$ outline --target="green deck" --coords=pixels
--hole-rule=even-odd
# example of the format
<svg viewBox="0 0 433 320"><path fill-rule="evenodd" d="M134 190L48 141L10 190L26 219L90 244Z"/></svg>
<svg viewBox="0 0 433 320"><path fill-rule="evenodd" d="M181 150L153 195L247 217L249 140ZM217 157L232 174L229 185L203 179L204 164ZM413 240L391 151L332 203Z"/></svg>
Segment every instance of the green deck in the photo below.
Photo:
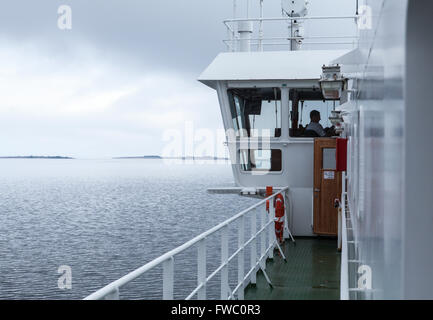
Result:
<svg viewBox="0 0 433 320"><path fill-rule="evenodd" d="M262 272L258 272L256 285L249 284L245 290L245 300L330 300L339 299L340 291L340 254L337 250L337 240L326 238L296 238L296 246L291 242L286 241L283 245L282 248L287 258L287 264L275 250L274 260L268 260L266 267L266 271L273 285L273 289L269 286Z"/></svg>

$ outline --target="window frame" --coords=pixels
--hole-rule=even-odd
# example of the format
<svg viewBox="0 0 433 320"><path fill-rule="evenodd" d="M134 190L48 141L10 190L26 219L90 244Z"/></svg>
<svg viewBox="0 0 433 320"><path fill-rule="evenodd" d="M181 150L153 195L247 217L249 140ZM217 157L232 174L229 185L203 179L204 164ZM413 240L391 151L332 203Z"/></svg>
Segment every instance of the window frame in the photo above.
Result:
<svg viewBox="0 0 433 320"><path fill-rule="evenodd" d="M268 149L262 149L258 148L254 149L238 149L237 155L238 155L240 171L243 174L247 174L251 175L255 173L259 173L272 174L279 175L283 173L284 171L283 150L282 148L276 147L272 148L272 147ZM281 161L280 166L281 164L281 169L277 171L273 171L264 169L254 170L246 170L245 171L244 166L241 162L242 153L246 151L247 152L248 151L252 152L257 151L269 151L271 152L271 156L270 160L271 164L271 169L272 167L272 151L280 151L281 157L280 156Z"/></svg>
<svg viewBox="0 0 433 320"><path fill-rule="evenodd" d="M268 130L271 134L273 130L273 134L268 137L273 141L279 141L283 139L283 125L284 127L283 118L283 111L282 90L282 86L276 86L272 87L259 87L231 88L227 88L226 92L228 100L228 110L231 121L230 123L230 127L235 130L237 139L255 139L268 138L266 135L258 134L260 135L254 136L252 134L252 130L256 130L258 129L246 128L239 128L239 117L242 123L242 117L246 119L245 115L242 115L242 109L240 116L238 113L236 101L237 96L239 100L239 95L236 95L235 90L263 89L277 89L280 99L270 101L277 101L278 103L277 107L279 116L277 117L280 127L278 128L263 128L257 130ZM280 129L279 136L275 136L276 129ZM247 133L246 135L240 134L246 131ZM261 99L262 102L268 99ZM233 111L237 114L234 117Z"/></svg>

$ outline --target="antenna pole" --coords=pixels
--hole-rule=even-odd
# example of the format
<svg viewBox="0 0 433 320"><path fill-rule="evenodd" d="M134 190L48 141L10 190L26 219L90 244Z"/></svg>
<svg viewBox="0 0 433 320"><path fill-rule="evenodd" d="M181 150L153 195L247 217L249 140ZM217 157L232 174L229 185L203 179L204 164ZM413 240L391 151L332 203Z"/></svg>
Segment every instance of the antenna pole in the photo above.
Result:
<svg viewBox="0 0 433 320"><path fill-rule="evenodd" d="M259 32L259 50L262 51L263 51L263 19L262 21L263 15L263 0L260 0L260 15Z"/></svg>
<svg viewBox="0 0 433 320"><path fill-rule="evenodd" d="M236 23L232 23L231 38L231 46L230 51L236 51L237 44L236 37ZM237 17L237 0L233 0L233 19L236 19ZM230 30L229 31L230 33Z"/></svg>
<svg viewBox="0 0 433 320"><path fill-rule="evenodd" d="M250 0L246 0L247 2L247 20L249 18L249 14L250 4Z"/></svg>

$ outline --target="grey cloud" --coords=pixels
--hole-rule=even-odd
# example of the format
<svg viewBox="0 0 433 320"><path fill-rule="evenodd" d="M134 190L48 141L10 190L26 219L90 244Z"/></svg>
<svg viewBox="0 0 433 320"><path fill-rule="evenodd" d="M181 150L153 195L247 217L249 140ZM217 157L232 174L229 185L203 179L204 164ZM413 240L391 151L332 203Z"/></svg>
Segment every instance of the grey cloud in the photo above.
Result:
<svg viewBox="0 0 433 320"><path fill-rule="evenodd" d="M19 41L32 41L49 48L55 54L70 55L75 46L85 43L94 46L102 51L104 56L135 66L155 67L169 70L174 69L198 75L218 53L226 49L221 40L226 38L226 30L221 21L232 16L232 0L151 0L17 0L13 1L3 1L0 5L0 34ZM312 0L310 6L312 15L326 15L349 14L353 12L355 1L339 0ZM69 31L60 31L57 27L57 8L63 4L71 5L73 12L73 29ZM280 16L279 0L271 1L265 1L265 15L270 16ZM244 1L238 1L238 5L241 9ZM250 16L257 16L258 13L253 11Z"/></svg>
<svg viewBox="0 0 433 320"><path fill-rule="evenodd" d="M143 89L116 102L110 109L99 114L84 114L81 118L55 115L50 109L44 113L39 111L39 118L35 118L32 112L9 109L0 115L1 155L20 154L65 154L75 156L94 156L129 155L161 152L161 128L146 127L146 122L130 121L127 116L135 117L147 112L153 116L160 116L162 105L151 105L153 96L168 96L167 91L175 91L175 95L170 101L176 108L190 114L198 127L217 128L222 126L216 93L196 82L196 78L218 53L225 50L222 40L227 36L221 20L232 17L232 0L1 0L0 5L0 48L2 53L8 49L17 57L13 64L19 69L13 83L13 94L32 95L32 109L50 102L45 95L50 95L52 91L36 92L30 86L46 88L44 80L56 90L61 89L65 90L64 86L48 82L57 80L59 73L64 81L91 78L92 66L103 68L102 78L97 78L87 86L77 86L72 98L80 98L103 91L114 91L138 82L143 78L168 74L166 79L155 79L157 89L152 92L152 97ZM351 14L356 1L340 0L311 0L311 15L326 15ZM60 31L57 27L57 8L64 3L72 7L73 27L72 31ZM265 12L267 16L280 16L279 0L265 0ZM6 58L0 61L0 69L4 71L12 61ZM188 96L181 95L187 90L190 96L200 95L200 100L188 102ZM11 78L4 73L0 78L5 83L11 83ZM183 82L184 86L169 81L171 76ZM15 102L15 97L8 92L2 92L9 95L9 101ZM345 28L340 27L335 31L344 32ZM34 69L26 70L28 64ZM257 16L257 12L252 12L251 16ZM24 104L22 110L28 110ZM50 105L55 109L58 105Z"/></svg>
<svg viewBox="0 0 433 320"><path fill-rule="evenodd" d="M3 1L0 5L0 34L16 41L30 41L46 47L56 54L70 55L74 47L83 43L89 44L103 51L105 57L132 59L136 66L156 66L167 69L175 68L184 71L199 73L218 52L222 51L224 47L221 40L225 37L225 30L221 21L231 14L230 1L191 0L185 1L166 0L150 1L126 0L85 0L63 1L44 0L34 1L14 0L16 1ZM73 20L73 27L71 31L60 31L57 27L57 9L62 3L72 6Z"/></svg>

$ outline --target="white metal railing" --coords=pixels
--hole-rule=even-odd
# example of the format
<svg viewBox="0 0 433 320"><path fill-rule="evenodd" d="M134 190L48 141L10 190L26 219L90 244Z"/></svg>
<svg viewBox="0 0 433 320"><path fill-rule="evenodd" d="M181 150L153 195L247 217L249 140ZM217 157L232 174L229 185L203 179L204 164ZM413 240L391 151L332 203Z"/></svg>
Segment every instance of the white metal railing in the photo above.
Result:
<svg viewBox="0 0 433 320"><path fill-rule="evenodd" d="M274 223L275 217L273 213L273 199L279 194L283 194L288 200L288 186L238 214L176 248L170 251L88 296L84 300L95 300L108 299L115 300L120 299L120 289L127 284L158 266L163 265L162 287L164 300L174 300L174 272L175 256L197 244L197 287L186 297L186 301L196 296L200 300L206 299L206 284L219 273L221 274L221 300L239 298L241 301L244 297L244 289L248 282L256 283L256 274L258 270L262 270L267 281L271 284L270 280L265 271L266 259L273 257L274 248L278 247L283 258L285 259L275 235ZM209 236L221 231L221 264L211 274L207 275L206 250L206 242ZM237 250L229 257L229 226L238 222L238 241ZM237 258L238 269L237 285L231 290L229 282L229 263ZM245 275L245 251L250 245L250 269ZM251 237L245 242L245 224L249 213ZM260 213L260 225L257 231L257 213ZM270 215L266 210L266 201L270 203ZM260 239L260 252L258 255L257 240ZM290 211L290 206L285 207Z"/></svg>
<svg viewBox="0 0 433 320"><path fill-rule="evenodd" d="M291 22L304 22L310 20L348 20L353 19L357 23L359 16L357 15L348 15L346 16L321 16L285 17L271 17L267 18L263 17L255 18L240 18L226 19L223 22L227 30L227 39L222 40L226 46L228 51L237 51L237 49L241 40L236 30L237 24L247 22L258 24L258 29L257 36L249 39L251 46L256 47L258 51L263 51L265 46L276 46L289 45L293 41L302 41L302 44L315 45L322 44L345 45L354 45L358 35L353 35L307 36L301 35L303 36L271 37L265 37L264 23L269 22L282 22L286 23L285 27L290 29ZM341 41L328 41L332 39L336 39ZM322 39L323 41L320 42L314 41ZM304 40L314 40L305 42Z"/></svg>
<svg viewBox="0 0 433 320"><path fill-rule="evenodd" d="M342 174L343 188L342 187L341 205L341 242L342 246L341 263L340 293L340 300L349 300L349 274L348 265L349 261L348 254L349 256L348 249L347 228L346 205L346 176L344 171Z"/></svg>

